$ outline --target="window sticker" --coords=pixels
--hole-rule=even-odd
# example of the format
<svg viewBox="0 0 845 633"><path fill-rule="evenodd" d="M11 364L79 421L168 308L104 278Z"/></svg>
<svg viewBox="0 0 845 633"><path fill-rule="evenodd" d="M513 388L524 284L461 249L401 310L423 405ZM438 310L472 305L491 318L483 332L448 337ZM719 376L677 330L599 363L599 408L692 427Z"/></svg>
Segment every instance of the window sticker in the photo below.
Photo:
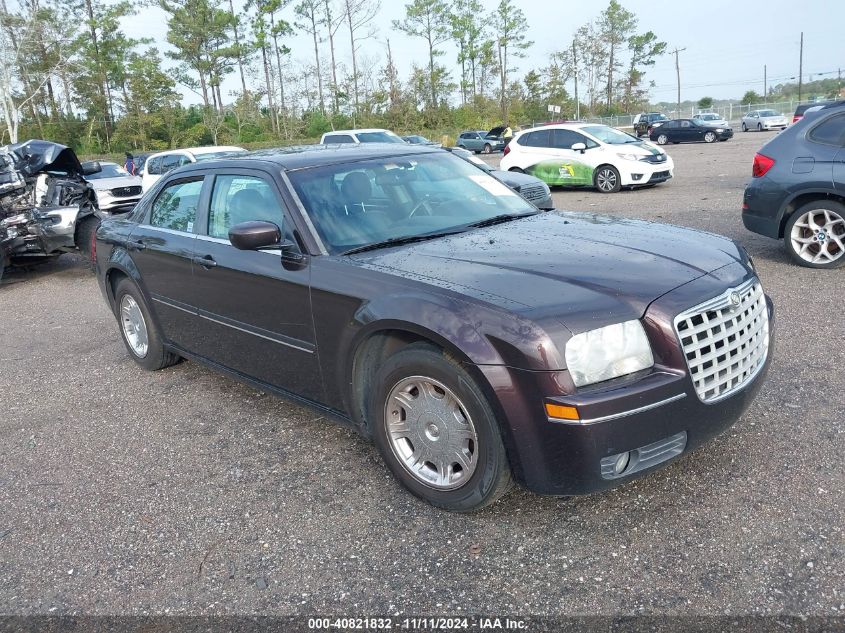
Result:
<svg viewBox="0 0 845 633"><path fill-rule="evenodd" d="M477 175L468 176L471 180L491 194L498 197L517 196L515 192L501 182L490 176Z"/></svg>
<svg viewBox="0 0 845 633"><path fill-rule="evenodd" d="M187 232L193 232L193 222L191 221L189 221L186 228Z"/></svg>

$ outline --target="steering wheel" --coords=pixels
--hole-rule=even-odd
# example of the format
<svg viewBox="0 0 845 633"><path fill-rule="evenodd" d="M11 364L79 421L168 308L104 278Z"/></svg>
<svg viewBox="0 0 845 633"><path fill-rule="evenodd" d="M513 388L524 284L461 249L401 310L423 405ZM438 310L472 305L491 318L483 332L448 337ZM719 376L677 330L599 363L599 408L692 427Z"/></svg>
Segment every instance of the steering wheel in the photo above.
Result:
<svg viewBox="0 0 845 633"><path fill-rule="evenodd" d="M421 208L425 208L427 215L431 216L433 213L434 205L439 206L451 200L450 198L440 195L440 198L436 195L425 194L423 198L418 202L408 215L408 219L412 218Z"/></svg>

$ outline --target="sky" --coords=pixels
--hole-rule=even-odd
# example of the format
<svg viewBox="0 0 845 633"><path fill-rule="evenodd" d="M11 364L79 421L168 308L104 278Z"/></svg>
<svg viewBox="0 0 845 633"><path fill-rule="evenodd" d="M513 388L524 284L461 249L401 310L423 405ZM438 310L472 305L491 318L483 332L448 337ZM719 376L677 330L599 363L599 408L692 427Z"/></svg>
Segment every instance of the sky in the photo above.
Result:
<svg viewBox="0 0 845 633"><path fill-rule="evenodd" d="M686 49L679 53L682 101L709 96L718 99L740 98L747 89L763 93L764 64L767 68L769 85L796 80L799 69L799 34L804 33L804 80L836 76L839 68L845 69L845 0L767 0L747 2L732 0L621 0L621 4L639 18L638 32L651 30L671 48ZM527 17L528 39L534 42L526 57L518 62L518 77L547 65L550 54L569 45L575 30L598 15L607 5L607 0L514 0ZM406 77L414 60L421 64L428 58L424 39L408 37L391 29L392 20L403 18L405 1L383 0L381 10L374 23L378 30L376 37L363 43L366 56L383 64L386 58L385 41L389 36L393 55L402 77ZM166 16L160 9L143 7L139 14L125 20L123 26L130 37L152 37L161 50L166 50ZM675 101L677 92L674 55L665 55L647 72L646 79L656 83L650 94L652 102ZM311 61L313 57L311 37L301 32L288 40L294 61ZM456 50L446 43L441 63L449 65L457 81ZM351 66L346 34L341 30L337 53L340 60ZM224 94L238 89L239 81L236 73L227 78L223 86ZM186 103L200 103L199 96L182 87ZM497 4L497 0L481 0L490 11ZM290 8L282 16L291 21Z"/></svg>

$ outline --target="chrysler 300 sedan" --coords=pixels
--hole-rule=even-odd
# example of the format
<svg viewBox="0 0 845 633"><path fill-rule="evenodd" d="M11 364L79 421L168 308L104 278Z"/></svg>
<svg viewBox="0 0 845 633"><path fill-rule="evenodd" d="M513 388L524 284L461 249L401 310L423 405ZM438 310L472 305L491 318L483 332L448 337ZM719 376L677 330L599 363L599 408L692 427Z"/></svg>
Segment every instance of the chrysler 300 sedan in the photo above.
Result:
<svg viewBox="0 0 845 633"><path fill-rule="evenodd" d="M454 512L478 509L500 498L513 480L543 495L576 495L600 491L642 475L707 442L736 421L761 387L771 356L773 310L745 250L727 238L674 227L589 214L541 212L495 178L443 150L373 144L365 147L332 146L260 153L188 165L165 175L128 216L107 219L96 234L97 277L131 357L142 367L155 371L185 358L199 361L255 386L315 408L372 438L390 470L413 494Z"/></svg>

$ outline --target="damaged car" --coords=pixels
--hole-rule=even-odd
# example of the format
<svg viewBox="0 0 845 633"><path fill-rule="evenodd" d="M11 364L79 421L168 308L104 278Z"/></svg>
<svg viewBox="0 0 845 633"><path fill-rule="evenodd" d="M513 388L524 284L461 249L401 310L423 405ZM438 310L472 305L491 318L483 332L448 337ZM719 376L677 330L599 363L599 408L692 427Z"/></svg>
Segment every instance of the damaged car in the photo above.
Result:
<svg viewBox="0 0 845 633"><path fill-rule="evenodd" d="M78 250L90 258L94 235L102 217L98 207L96 193L85 177L100 171L100 163L90 162L83 166L72 149L49 141L32 140L0 147L0 269L10 265L27 265L46 261L63 253Z"/></svg>

